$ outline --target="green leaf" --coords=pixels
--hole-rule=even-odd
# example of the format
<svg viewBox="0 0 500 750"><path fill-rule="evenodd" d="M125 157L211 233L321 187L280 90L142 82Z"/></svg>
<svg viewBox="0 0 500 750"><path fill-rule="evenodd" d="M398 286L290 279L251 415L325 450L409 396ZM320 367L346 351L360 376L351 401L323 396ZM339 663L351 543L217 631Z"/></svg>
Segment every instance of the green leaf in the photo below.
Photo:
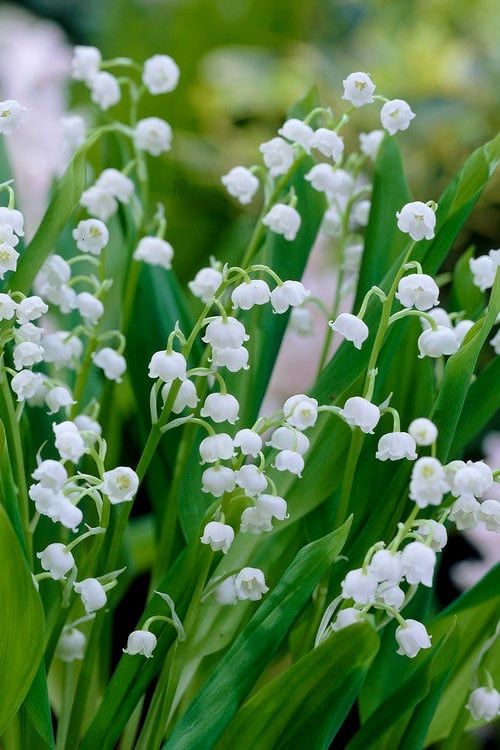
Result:
<svg viewBox="0 0 500 750"><path fill-rule="evenodd" d="M480 373L470 386L456 430L451 448L450 455L456 456L460 455L462 451L487 425L500 408L500 389L498 385L500 381L500 357L496 356L490 362Z"/></svg>
<svg viewBox="0 0 500 750"><path fill-rule="evenodd" d="M0 599L3 613L9 615L0 617L0 684L4 687L0 693L0 735L16 712L27 694L39 666L43 652L44 629L42 604L36 590L21 547L4 507L0 506Z"/></svg>
<svg viewBox="0 0 500 750"><path fill-rule="evenodd" d="M303 741L316 750L328 746L352 706L367 669L378 647L378 637L372 627L365 622L331 635L319 647L314 649L263 687L240 708L215 745L216 750L231 750L236 746L241 750L252 749L258 746L262 750L281 747L288 742L291 747L304 747Z"/></svg>
<svg viewBox="0 0 500 750"><path fill-rule="evenodd" d="M4 507L23 550L25 550L25 546L21 516L20 515L17 491L12 473L12 468L4 426L0 419L0 502Z"/></svg>
<svg viewBox="0 0 500 750"><path fill-rule="evenodd" d="M263 601L252 618L230 647L179 721L164 747L177 750L194 750L211 747L249 692L295 618L312 593L316 585L342 548L350 526L350 520L341 527L325 537L301 549L273 591Z"/></svg>
<svg viewBox="0 0 500 750"><path fill-rule="evenodd" d="M37 733L36 746L33 739L30 747L42 750L41 741L44 749L52 750L55 746L54 740L50 707L47 686L47 678L43 662L40 665L26 697L21 707L21 715L24 724L27 724L30 730Z"/></svg>

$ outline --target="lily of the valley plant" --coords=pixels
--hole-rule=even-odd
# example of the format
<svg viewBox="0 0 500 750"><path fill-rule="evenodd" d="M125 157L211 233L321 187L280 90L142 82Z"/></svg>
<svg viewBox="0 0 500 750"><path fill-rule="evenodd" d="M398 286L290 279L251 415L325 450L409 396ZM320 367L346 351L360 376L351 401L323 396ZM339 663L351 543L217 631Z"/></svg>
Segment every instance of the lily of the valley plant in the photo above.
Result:
<svg viewBox="0 0 500 750"><path fill-rule="evenodd" d="M0 499L0 743L7 750L56 747L61 749L329 748L459 747L463 733L495 719L500 709L500 570L495 568L476 586L443 610L435 593L436 577L449 534L481 525L500 532L499 469L469 458L467 447L485 429L498 405L499 362L500 249L474 257L472 251L441 268L499 158L498 139L474 153L442 196L410 196L394 134L411 128L415 113L406 101L382 97L368 73L349 74L334 112L308 95L270 139L256 148L256 164L231 168L220 180L224 189L250 213L254 204L260 210L252 236L240 239L231 263L215 257L183 290L175 278L175 248L169 243L168 207L152 202L148 169L152 158L164 159L176 140L169 123L157 117L141 117L142 100L170 93L179 83L179 68L168 55L156 55L141 65L127 58L104 61L96 48L75 48L72 77L87 89L106 122L89 130L78 114L65 117L63 149L72 157L34 237L25 247L22 215L11 176L3 175L0 215L1 466ZM291 394L274 414L263 413L261 406L287 323L298 333L323 341L317 381L309 394ZM327 307L299 281L317 236L335 255L338 282ZM361 135L359 149L347 154L343 136L358 107L372 106L375 130ZM0 103L0 132L7 136L24 122L24 107L10 99ZM113 119L113 107L123 99L130 107L127 123ZM96 150L122 160L93 165ZM321 310L323 326L310 316L313 306Z"/></svg>

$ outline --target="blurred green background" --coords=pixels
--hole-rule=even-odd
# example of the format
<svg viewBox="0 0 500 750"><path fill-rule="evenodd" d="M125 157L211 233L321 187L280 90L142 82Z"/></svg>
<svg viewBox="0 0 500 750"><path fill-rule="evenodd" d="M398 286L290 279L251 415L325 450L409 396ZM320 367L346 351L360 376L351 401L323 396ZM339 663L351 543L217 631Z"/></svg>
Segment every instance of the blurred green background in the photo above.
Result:
<svg viewBox="0 0 500 750"><path fill-rule="evenodd" d="M399 136L415 198L426 200L437 197L466 155L497 132L500 119L498 101L500 4L495 0L396 0L383 2L346 0L117 0L36 0L17 4L59 23L72 43L97 44L106 58L126 54L141 61L159 51L173 56L182 69L180 85L172 95L146 98L142 112L166 118L174 127L174 150L152 163L153 197L166 203L170 223L168 237L176 249L176 268L183 281L210 256L230 246L235 253L251 208L244 216L220 187L220 175L237 163L250 164L258 160L258 143L273 136L288 107L312 85L318 85L322 101L340 112L341 80L351 71L364 70L372 75L379 93L408 100L418 116L409 130ZM469 226L464 244L474 241L480 249L492 247L498 215L493 184ZM368 107L355 113L346 135L353 146L358 132L378 127L377 109ZM88 100L83 87L76 87L70 98L73 106Z"/></svg>

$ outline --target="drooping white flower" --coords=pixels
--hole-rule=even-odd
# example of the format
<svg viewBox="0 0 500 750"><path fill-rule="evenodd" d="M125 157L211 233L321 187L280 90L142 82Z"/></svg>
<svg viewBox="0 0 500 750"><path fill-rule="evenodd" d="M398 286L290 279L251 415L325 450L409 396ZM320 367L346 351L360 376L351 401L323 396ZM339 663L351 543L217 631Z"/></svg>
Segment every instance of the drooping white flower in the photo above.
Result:
<svg viewBox="0 0 500 750"><path fill-rule="evenodd" d="M5 207L0 207L0 225L6 225L11 228L14 233L19 237L24 237L24 218L22 213L18 210Z"/></svg>
<svg viewBox="0 0 500 750"><path fill-rule="evenodd" d="M73 587L76 593L80 595L84 607L87 614L101 609L106 605L107 599L106 593L101 583L96 578L88 578L79 582L75 582Z"/></svg>
<svg viewBox="0 0 500 750"><path fill-rule="evenodd" d="M295 155L293 147L282 138L276 137L261 144L259 149L263 156L263 160L265 165L269 170L271 176L274 177L287 173L294 161Z"/></svg>
<svg viewBox="0 0 500 750"><path fill-rule="evenodd" d="M310 291L305 289L301 282L293 280L286 280L283 284L276 286L271 292L271 303L274 311L279 314L285 313L291 307L295 307L302 304L306 298L310 295Z"/></svg>
<svg viewBox="0 0 500 750"><path fill-rule="evenodd" d="M378 151L385 134L383 130L374 130L367 133L360 133L359 138L360 148L363 154L375 161Z"/></svg>
<svg viewBox="0 0 500 750"><path fill-rule="evenodd" d="M88 292L81 292L75 296L75 307L86 320L93 325L97 324L97 323L104 313L104 305L98 298Z"/></svg>
<svg viewBox="0 0 500 750"><path fill-rule="evenodd" d="M350 215L351 225L355 227L365 227L368 225L371 207L371 201L366 199L356 202L352 207Z"/></svg>
<svg viewBox="0 0 500 750"><path fill-rule="evenodd" d="M142 80L149 92L153 95L168 93L174 90L178 83L180 75L180 70L173 58L167 55L157 54L145 60L142 76Z"/></svg>
<svg viewBox="0 0 500 750"><path fill-rule="evenodd" d="M409 105L406 101L399 99L395 99L385 103L382 107L380 114L381 123L390 135L394 135L397 131L405 131L409 126L411 121L415 118L415 114L411 109Z"/></svg>
<svg viewBox="0 0 500 750"><path fill-rule="evenodd" d="M11 381L11 385L12 389L16 395L19 402L29 399L35 396L37 389L42 385L42 375L39 373L34 373L29 370L22 370L14 376Z"/></svg>
<svg viewBox="0 0 500 750"><path fill-rule="evenodd" d="M34 502L37 513L48 517L55 521L59 513L59 508L63 502L67 502L64 496L60 491L44 486L40 483L30 485L28 493L30 498Z"/></svg>
<svg viewBox="0 0 500 750"><path fill-rule="evenodd" d="M489 466L484 461L468 461L465 465L458 467L453 477L453 482L451 486L451 491L455 496L462 495L471 494L477 497L482 497L490 488L493 484L493 475Z"/></svg>
<svg viewBox="0 0 500 750"><path fill-rule="evenodd" d="M272 531L273 527L272 522L272 518L269 514L264 512L256 506L251 506L243 510L240 520L240 531L243 533L250 533L256 535L258 535Z"/></svg>
<svg viewBox="0 0 500 750"><path fill-rule="evenodd" d="M102 492L108 496L110 503L114 505L133 500L138 489L139 485L139 479L135 471L129 467L125 466L119 466L112 470L105 471L103 475Z"/></svg>
<svg viewBox="0 0 500 750"><path fill-rule="evenodd" d="M310 310L304 306L300 306L292 309L289 322L290 330L302 337L310 337L314 332L314 320Z"/></svg>
<svg viewBox="0 0 500 750"><path fill-rule="evenodd" d="M451 320L447 311L440 307L436 307L429 310L428 315L434 320L436 324L446 327L453 330L453 324ZM431 328L431 323L427 319L422 317L420 320L423 330L427 330Z"/></svg>
<svg viewBox="0 0 500 750"><path fill-rule="evenodd" d="M422 583L425 586L432 587L432 581L436 560L436 554L429 546L418 541L412 541L401 551L401 559L402 571L409 584L413 585Z"/></svg>
<svg viewBox="0 0 500 750"><path fill-rule="evenodd" d="M268 285L264 280L258 279L253 279L244 282L235 287L231 295L231 299L234 309L250 310L255 305L263 305L270 301L270 290Z"/></svg>
<svg viewBox="0 0 500 750"><path fill-rule="evenodd" d="M181 353L174 351L168 351L162 350L153 354L149 363L149 369L148 373L149 377L154 379L158 378L164 382L168 382L176 379L185 380L187 376L187 365L185 357Z"/></svg>
<svg viewBox="0 0 500 750"><path fill-rule="evenodd" d="M71 62L72 78L79 81L90 82L98 72L102 61L102 57L100 52L97 48L90 46L75 46Z"/></svg>
<svg viewBox="0 0 500 750"><path fill-rule="evenodd" d="M298 394L288 398L283 405L283 415L288 424L300 430L304 430L313 426L316 422L318 414L318 403L316 399L303 394Z"/></svg>
<svg viewBox="0 0 500 750"><path fill-rule="evenodd" d="M448 486L444 469L439 460L433 457L424 457L417 460L413 467L410 485L410 497L421 509L430 505L438 505L442 502L443 496L448 490Z"/></svg>
<svg viewBox="0 0 500 750"><path fill-rule="evenodd" d="M59 424L53 424L53 429L55 436L55 446L62 460L77 463L86 451L85 443L78 429L74 423L69 421L65 421Z"/></svg>
<svg viewBox="0 0 500 750"><path fill-rule="evenodd" d="M213 552L222 551L224 555L227 553L234 539L234 531L232 527L223 523L213 521L206 524L204 528L203 534L200 539L202 544L209 544Z"/></svg>
<svg viewBox="0 0 500 750"><path fill-rule="evenodd" d="M446 545L448 540L446 528L443 524L430 519L424 519L418 522L417 532L425 544L430 547L436 552L442 551Z"/></svg>
<svg viewBox="0 0 500 750"><path fill-rule="evenodd" d="M80 115L70 114L61 118L62 138L62 145L65 156L69 159L78 148L84 143L86 136L86 124L84 119Z"/></svg>
<svg viewBox="0 0 500 750"><path fill-rule="evenodd" d="M171 269L174 251L170 243L165 240L158 237L151 236L147 236L140 239L137 247L134 252L133 257L135 261L142 261L152 265L157 265L167 270Z"/></svg>
<svg viewBox="0 0 500 750"><path fill-rule="evenodd" d="M58 331L54 333L44 335L42 341L42 345L44 349L44 361L48 363L52 363L58 368L67 367L75 367L83 352L83 345L81 341L78 337L67 331Z"/></svg>
<svg viewBox="0 0 500 750"><path fill-rule="evenodd" d="M108 193L121 203L128 204L131 199L135 189L133 181L127 176L117 169L113 168L107 168L102 171L96 181L95 185Z"/></svg>
<svg viewBox="0 0 500 750"><path fill-rule="evenodd" d="M181 384L172 406L172 413L179 414L187 407L193 409L196 407L199 400L197 394L196 387L192 381L188 380L183 380ZM167 382L162 388L161 393L163 401L165 402L172 386L172 382Z"/></svg>
<svg viewBox="0 0 500 750"><path fill-rule="evenodd" d="M391 607L397 610L401 609L405 601L405 593L399 586L390 584L386 582L379 584L377 589L376 600L382 602L387 606Z"/></svg>
<svg viewBox="0 0 500 750"><path fill-rule="evenodd" d="M305 153L310 153L311 149L311 143L314 133L312 128L301 120L295 118L291 118L284 123L282 127L278 131L279 135L294 143L304 149Z"/></svg>
<svg viewBox="0 0 500 750"><path fill-rule="evenodd" d="M26 117L26 108L22 107L16 100L8 100L0 101L0 134L9 135L13 133L24 121Z"/></svg>
<svg viewBox="0 0 500 750"><path fill-rule="evenodd" d="M400 625L396 630L395 635L396 640L399 646L397 653L413 659L421 649L426 649L431 647L431 639L424 625L413 619L406 619L404 626Z"/></svg>
<svg viewBox="0 0 500 750"><path fill-rule="evenodd" d="M337 632L352 625L363 621L364 617L362 611L353 607L348 607L340 610L330 628L335 632Z"/></svg>
<svg viewBox="0 0 500 750"><path fill-rule="evenodd" d="M110 380L120 383L123 375L126 369L126 362L124 357L112 348L104 347L92 355L92 359L95 365L103 370L105 377Z"/></svg>
<svg viewBox="0 0 500 750"><path fill-rule="evenodd" d="M456 500L451 507L449 518L456 526L458 530L470 530L475 528L479 520L480 504L473 495L462 495Z"/></svg>
<svg viewBox="0 0 500 750"><path fill-rule="evenodd" d="M492 498L483 501L477 511L477 517L480 522L484 523L487 530L489 531L496 532L500 531L500 501Z"/></svg>
<svg viewBox="0 0 500 750"><path fill-rule="evenodd" d="M46 403L49 409L49 415L55 414L62 408L68 407L76 403L73 399L72 395L68 388L61 386L57 386L49 390L45 398Z"/></svg>
<svg viewBox="0 0 500 750"><path fill-rule="evenodd" d="M16 311L16 320L20 325L38 319L48 311L48 307L42 299L36 295L35 295L24 298L18 305Z"/></svg>
<svg viewBox="0 0 500 750"><path fill-rule="evenodd" d="M382 549L375 552L372 557L368 569L369 574L378 582L387 582L392 585L397 585L401 580L403 575L402 570L401 556L399 552L394 553L387 549Z"/></svg>
<svg viewBox="0 0 500 750"><path fill-rule="evenodd" d="M298 452L290 450L282 450L277 453L273 466L279 471L287 471L295 475L300 477L305 464L302 456Z"/></svg>
<svg viewBox="0 0 500 750"><path fill-rule="evenodd" d="M497 267L493 260L488 255L483 255L476 258L471 258L469 261L469 267L473 276L473 282L481 291L485 291L493 286L495 278Z"/></svg>
<svg viewBox="0 0 500 750"><path fill-rule="evenodd" d="M343 85L344 90L342 98L348 101L357 108L373 102L373 95L376 87L369 75L363 72L350 73L345 80L344 78Z"/></svg>
<svg viewBox="0 0 500 750"><path fill-rule="evenodd" d="M235 454L233 440L229 434L225 433L218 433L220 434L210 435L203 439L200 444L199 449L201 459L201 463L212 463L219 460L228 460L233 458Z"/></svg>
<svg viewBox="0 0 500 750"><path fill-rule="evenodd" d="M265 490L267 486L267 479L263 473L257 466L250 464L244 464L236 473L236 484L243 489L247 496L252 497L257 496Z"/></svg>
<svg viewBox="0 0 500 750"><path fill-rule="evenodd" d="M50 459L46 460L42 461L34 471L32 477L39 482L41 486L52 490L55 492L60 490L68 479L68 475L66 470L60 462Z"/></svg>
<svg viewBox="0 0 500 750"><path fill-rule="evenodd" d="M419 358L426 356L437 358L445 355L449 356L457 352L460 346L453 330L443 326L437 326L436 330L430 329L423 331L419 337L417 342L419 350Z"/></svg>
<svg viewBox="0 0 500 750"><path fill-rule="evenodd" d="M310 142L310 147L318 150L325 156L332 159L337 162L341 159L344 151L344 141L335 131L322 127L315 130Z"/></svg>
<svg viewBox="0 0 500 750"><path fill-rule="evenodd" d="M224 186L232 197L234 197L243 205L249 204L253 198L259 186L259 180L250 170L242 166L236 166L226 174L222 176L221 181Z"/></svg>
<svg viewBox="0 0 500 750"><path fill-rule="evenodd" d="M74 661L83 659L86 643L86 639L84 634L76 628L65 628L62 632L57 645L55 653L55 656L65 663L69 663Z"/></svg>
<svg viewBox="0 0 500 750"><path fill-rule="evenodd" d="M188 286L193 295L200 299L205 303L209 302L215 295L222 282L222 273L214 268L208 267L199 270L193 280L188 283Z"/></svg>
<svg viewBox="0 0 500 750"><path fill-rule="evenodd" d="M37 344L30 342L21 342L14 347L13 354L14 366L16 370L20 370L26 367L30 367L42 361L44 351L42 347Z"/></svg>
<svg viewBox="0 0 500 750"><path fill-rule="evenodd" d="M417 456L416 449L416 443L412 436L406 432L393 432L383 435L379 440L376 454L376 458L382 461L390 460L393 461L405 458L411 461L416 460Z"/></svg>
<svg viewBox="0 0 500 750"><path fill-rule="evenodd" d="M87 209L88 213L98 219L104 222L116 213L119 204L111 193L96 184L83 192L80 198L80 205Z"/></svg>
<svg viewBox="0 0 500 750"><path fill-rule="evenodd" d="M288 518L287 505L286 501L281 497L276 495L266 494L265 493L258 496L255 501L256 507L263 513L277 520L282 521Z"/></svg>
<svg viewBox="0 0 500 750"><path fill-rule="evenodd" d="M87 252L93 255L99 256L103 248L107 245L109 238L109 233L105 224L101 221L96 219L81 220L73 231L72 236L76 241L78 249L83 252Z"/></svg>
<svg viewBox="0 0 500 750"><path fill-rule="evenodd" d="M491 721L499 715L500 711L500 695L499 691L491 687L478 687L470 693L466 707L476 721Z"/></svg>
<svg viewBox="0 0 500 750"><path fill-rule="evenodd" d="M16 339L22 342L30 342L36 344L40 344L42 337L44 333L44 329L41 328L30 322L29 322L22 325L17 328L16 333Z"/></svg>
<svg viewBox="0 0 500 750"><path fill-rule="evenodd" d="M245 567L237 574L235 579L234 584L238 599L256 601L260 600L265 593L269 590L266 584L264 574L260 569Z"/></svg>
<svg viewBox="0 0 500 750"><path fill-rule="evenodd" d="M133 631L128 637L127 646L123 651L123 652L130 655L140 655L146 658L152 658L154 650L157 644L157 639L153 632L143 630Z"/></svg>
<svg viewBox="0 0 500 750"><path fill-rule="evenodd" d="M359 604L366 604L374 601L377 588L377 580L371 576L371 574L360 568L349 571L345 577L341 586L343 599L352 599Z"/></svg>
<svg viewBox="0 0 500 750"><path fill-rule="evenodd" d="M65 545L61 543L52 543L36 555L43 569L49 572L51 576L54 580L59 580L64 579L65 575L74 567L75 561L71 551L67 549Z"/></svg>
<svg viewBox="0 0 500 750"><path fill-rule="evenodd" d="M19 257L19 253L10 245L6 243L0 243L0 279L3 279L6 273L10 271L15 271L17 267L17 261Z"/></svg>
<svg viewBox="0 0 500 750"><path fill-rule="evenodd" d="M348 313L342 313L333 321L328 322L333 331L337 332L348 341L352 342L357 349L361 349L364 342L368 337L369 333L369 329L365 322L355 315Z"/></svg>
<svg viewBox="0 0 500 750"><path fill-rule="evenodd" d="M437 305L439 300L439 289L432 277L425 274L410 274L402 278L398 285L398 290L395 295L402 305L407 308L415 307L417 310L425 311Z"/></svg>
<svg viewBox="0 0 500 750"><path fill-rule="evenodd" d="M290 450L298 453L303 456L309 448L310 442L306 435L288 424L277 428L272 434L269 441L266 444L278 450Z"/></svg>
<svg viewBox="0 0 500 750"><path fill-rule="evenodd" d="M305 178L316 191L323 192L329 196L333 195L336 191L338 181L336 178L336 171L332 165L324 163L314 165L305 176Z"/></svg>
<svg viewBox="0 0 500 750"><path fill-rule="evenodd" d="M235 582L236 576L232 575L224 579L217 587L214 591L213 594L215 601L220 605L234 605L238 600L238 598L235 587Z"/></svg>
<svg viewBox="0 0 500 750"><path fill-rule="evenodd" d="M205 470L202 475L202 491L211 494L215 497L221 497L224 493L233 491L235 487L235 472L229 468L224 466L216 465Z"/></svg>
<svg viewBox="0 0 500 750"><path fill-rule="evenodd" d="M239 409L239 404L236 398L230 394L224 393L211 393L206 398L200 413L202 417L207 417L218 423L227 421L234 425L238 419Z"/></svg>
<svg viewBox="0 0 500 750"><path fill-rule="evenodd" d="M434 423L430 420L422 417L423 418L418 418L412 421L409 426L408 431L415 441L416 445L421 446L429 446L436 442L438 435L438 429Z"/></svg>
<svg viewBox="0 0 500 750"><path fill-rule="evenodd" d="M234 438L234 446L240 449L242 454L256 457L262 449L263 442L261 437L258 433L251 429L245 428L237 432Z"/></svg>
<svg viewBox="0 0 500 750"><path fill-rule="evenodd" d="M150 117L140 120L137 124L134 133L134 141L137 148L147 152L153 156L157 156L171 149L172 142L172 130L170 125L165 121L156 117Z"/></svg>
<svg viewBox="0 0 500 750"><path fill-rule="evenodd" d="M117 104L121 98L121 92L119 83L116 77L108 72L104 71L96 74L88 83L90 89L92 101L100 107L103 111L107 111L111 107Z"/></svg>
<svg viewBox="0 0 500 750"><path fill-rule="evenodd" d="M301 217L297 210L291 206L284 204L276 203L262 219L262 223L275 233L283 236L287 241L294 241L301 225Z"/></svg>
<svg viewBox="0 0 500 750"><path fill-rule="evenodd" d="M62 497L61 502L57 505L55 514L52 520L60 523L67 528L75 532L77 531L83 519L83 514L81 510L66 498Z"/></svg>
<svg viewBox="0 0 500 750"><path fill-rule="evenodd" d="M239 348L249 338L242 323L229 315L225 320L220 315L211 321L207 327L202 341L211 345L212 347L220 349L229 348Z"/></svg>
<svg viewBox="0 0 500 750"><path fill-rule="evenodd" d="M17 307L17 303L11 298L9 294L4 293L0 293L0 320L10 320L14 317Z"/></svg>
<svg viewBox="0 0 500 750"><path fill-rule="evenodd" d="M92 434L86 436L88 441L94 434L96 438L102 434L102 429L99 423L94 419L84 414L82 414L75 417L74 422L80 432L86 432Z"/></svg>
<svg viewBox="0 0 500 750"><path fill-rule="evenodd" d="M231 372L236 372L249 369L248 358L249 360L249 352L244 346L236 348L227 347L222 349L214 348L212 352L212 356L211 361L214 367L225 367Z"/></svg>
<svg viewBox="0 0 500 750"><path fill-rule="evenodd" d="M341 415L344 420L351 426L360 428L365 433L372 434L380 419L380 408L363 397L356 396L348 399L345 404Z"/></svg>

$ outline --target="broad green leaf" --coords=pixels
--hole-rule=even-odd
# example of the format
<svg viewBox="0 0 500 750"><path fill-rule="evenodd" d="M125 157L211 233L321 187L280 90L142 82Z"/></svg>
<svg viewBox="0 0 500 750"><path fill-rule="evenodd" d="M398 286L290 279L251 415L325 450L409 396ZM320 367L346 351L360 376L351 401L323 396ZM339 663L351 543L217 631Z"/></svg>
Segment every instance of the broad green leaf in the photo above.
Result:
<svg viewBox="0 0 500 750"><path fill-rule="evenodd" d="M25 699L21 707L20 712L25 732L30 731L32 735L29 747L38 750L51 750L55 747L53 733L51 711L47 687L47 677L43 663L41 663Z"/></svg>
<svg viewBox="0 0 500 750"><path fill-rule="evenodd" d="M12 469L4 426L2 421L0 421L0 502L4 507L23 550L25 549L25 545L22 524L19 507L17 491L12 473Z"/></svg>
<svg viewBox="0 0 500 750"><path fill-rule="evenodd" d="M374 630L367 624L361 624L334 634L266 685L254 695L240 708L215 745L216 750L231 750L236 746L242 750L258 747L264 750L281 747L288 742L297 747L303 746L298 738L307 736L309 745L317 750L328 746L354 702L365 672L375 653L378 645L378 638ZM326 735L320 743L321 734Z"/></svg>
<svg viewBox="0 0 500 750"><path fill-rule="evenodd" d="M41 602L36 590L21 547L4 507L0 506L0 599L3 614L0 620L0 685L4 686L0 694L0 735L25 698L39 666L43 654L44 620Z"/></svg>
<svg viewBox="0 0 500 750"><path fill-rule="evenodd" d="M239 706L249 692L295 618L312 593L319 580L332 563L341 550L349 529L350 521L337 530L302 549L272 592L265 598L253 617L231 645L228 651L216 667L176 726L164 747L179 750L186 748L193 750L212 747L217 738L236 712Z"/></svg>
<svg viewBox="0 0 500 750"><path fill-rule="evenodd" d="M450 453L454 457L460 455L465 446L471 442L488 423L500 408L500 389L498 385L500 381L500 357L496 356L490 362L480 373L476 379L471 383L456 430Z"/></svg>

